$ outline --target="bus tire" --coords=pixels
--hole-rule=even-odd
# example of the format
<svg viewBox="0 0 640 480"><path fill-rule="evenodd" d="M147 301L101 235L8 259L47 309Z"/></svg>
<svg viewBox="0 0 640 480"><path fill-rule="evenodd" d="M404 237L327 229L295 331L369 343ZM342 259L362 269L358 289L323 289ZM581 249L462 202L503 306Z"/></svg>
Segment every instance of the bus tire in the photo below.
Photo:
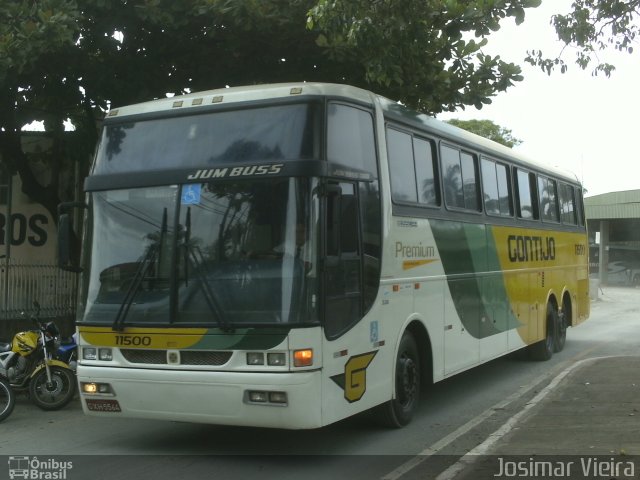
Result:
<svg viewBox="0 0 640 480"><path fill-rule="evenodd" d="M568 321L570 321L571 315L571 309L569 301L566 298L563 302L563 307L561 313L557 314L557 320L556 327L554 348L554 352L559 352L563 350L565 346L566 342L566 337L568 325Z"/></svg>
<svg viewBox="0 0 640 480"><path fill-rule="evenodd" d="M381 405L377 409L377 417L382 425L393 428L399 428L409 424L419 403L420 389L420 359L415 339L409 331L405 331L400 342L395 364L395 397Z"/></svg>
<svg viewBox="0 0 640 480"><path fill-rule="evenodd" d="M547 306L545 335L544 339L529 346L529 354L532 359L538 361L545 361L550 359L553 355L556 343L556 334L559 322L557 310L552 302L548 302Z"/></svg>

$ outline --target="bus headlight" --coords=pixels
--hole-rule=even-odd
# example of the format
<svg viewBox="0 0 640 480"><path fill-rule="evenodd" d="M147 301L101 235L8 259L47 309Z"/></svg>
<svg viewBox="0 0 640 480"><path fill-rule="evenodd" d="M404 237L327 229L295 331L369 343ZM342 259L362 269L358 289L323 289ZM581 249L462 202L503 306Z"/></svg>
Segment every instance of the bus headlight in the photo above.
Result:
<svg viewBox="0 0 640 480"><path fill-rule="evenodd" d="M100 348L98 352L98 354L99 360L104 361L110 361L113 359L112 350L111 348Z"/></svg>
<svg viewBox="0 0 640 480"><path fill-rule="evenodd" d="M264 354L261 352L247 352L246 356L247 364L248 365L264 365Z"/></svg>
<svg viewBox="0 0 640 480"><path fill-rule="evenodd" d="M82 352L82 358L85 360L97 360L97 349L92 347L83 347Z"/></svg>
<svg viewBox="0 0 640 480"><path fill-rule="evenodd" d="M282 366L286 365L286 357L285 353L277 352L279 353L268 353L267 356L267 364L271 366Z"/></svg>
<svg viewBox="0 0 640 480"><path fill-rule="evenodd" d="M113 355L112 350L113 349L109 348L82 347L82 358L85 360L113 361Z"/></svg>

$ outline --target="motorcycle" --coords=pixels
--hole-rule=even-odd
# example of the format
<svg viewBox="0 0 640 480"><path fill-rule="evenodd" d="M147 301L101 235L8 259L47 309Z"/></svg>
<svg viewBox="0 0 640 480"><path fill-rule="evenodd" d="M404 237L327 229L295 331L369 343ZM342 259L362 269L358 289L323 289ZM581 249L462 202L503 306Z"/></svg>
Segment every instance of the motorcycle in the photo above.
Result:
<svg viewBox="0 0 640 480"><path fill-rule="evenodd" d="M77 333L75 333L70 337L66 338L62 338L54 356L55 359L60 360L68 364L71 369L76 373L77 367Z"/></svg>
<svg viewBox="0 0 640 480"><path fill-rule="evenodd" d="M20 332L15 335L11 343L0 343L0 375L4 374L14 391L28 391L30 398L36 406L44 410L56 410L65 406L73 399L76 389L76 380L74 372L68 363L55 357L59 341L59 331L54 322L41 323L38 317L40 309L38 303L34 302L37 312L32 319L38 329Z"/></svg>
<svg viewBox="0 0 640 480"><path fill-rule="evenodd" d="M0 374L0 422L7 418L12 412L15 402L15 395L13 391L7 378Z"/></svg>

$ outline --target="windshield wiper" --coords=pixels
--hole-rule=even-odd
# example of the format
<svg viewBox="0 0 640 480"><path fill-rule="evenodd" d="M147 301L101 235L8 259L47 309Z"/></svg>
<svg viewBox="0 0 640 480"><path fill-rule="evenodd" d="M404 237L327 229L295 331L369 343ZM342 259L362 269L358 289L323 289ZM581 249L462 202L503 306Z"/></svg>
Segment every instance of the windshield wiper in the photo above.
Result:
<svg viewBox="0 0 640 480"><path fill-rule="evenodd" d="M127 290L115 318L112 328L115 331L122 331L124 322L135 297L141 286L151 267L159 256L160 248L163 242L164 237L167 232L167 208L164 207L159 239L156 243L150 245L146 252L135 273L130 285Z"/></svg>
<svg viewBox="0 0 640 480"><path fill-rule="evenodd" d="M201 290L206 303L212 313L223 330L224 331L229 331L233 330L227 322L215 297L215 294L203 270L202 266L204 263L204 256L198 247L190 244L191 234L191 209L189 206L186 213L184 242L183 244L185 259L185 284L188 284L189 274L188 276L189 264L193 264L193 270L198 280L198 285Z"/></svg>

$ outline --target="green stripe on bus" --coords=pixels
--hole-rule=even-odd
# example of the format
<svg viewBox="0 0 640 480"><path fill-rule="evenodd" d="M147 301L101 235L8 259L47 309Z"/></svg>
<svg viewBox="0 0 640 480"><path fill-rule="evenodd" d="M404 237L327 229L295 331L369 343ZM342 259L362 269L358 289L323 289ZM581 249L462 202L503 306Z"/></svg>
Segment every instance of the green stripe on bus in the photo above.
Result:
<svg viewBox="0 0 640 480"><path fill-rule="evenodd" d="M461 322L469 334L476 338L485 338L521 326L512 313L491 230L483 225L437 220L431 220L431 226L440 255L454 305Z"/></svg>
<svg viewBox="0 0 640 480"><path fill-rule="evenodd" d="M231 333L216 328L208 331L198 343L193 346L193 349L215 350L267 350L275 347L279 345L286 339L290 329L288 328L263 328L259 329L253 328L237 329Z"/></svg>

